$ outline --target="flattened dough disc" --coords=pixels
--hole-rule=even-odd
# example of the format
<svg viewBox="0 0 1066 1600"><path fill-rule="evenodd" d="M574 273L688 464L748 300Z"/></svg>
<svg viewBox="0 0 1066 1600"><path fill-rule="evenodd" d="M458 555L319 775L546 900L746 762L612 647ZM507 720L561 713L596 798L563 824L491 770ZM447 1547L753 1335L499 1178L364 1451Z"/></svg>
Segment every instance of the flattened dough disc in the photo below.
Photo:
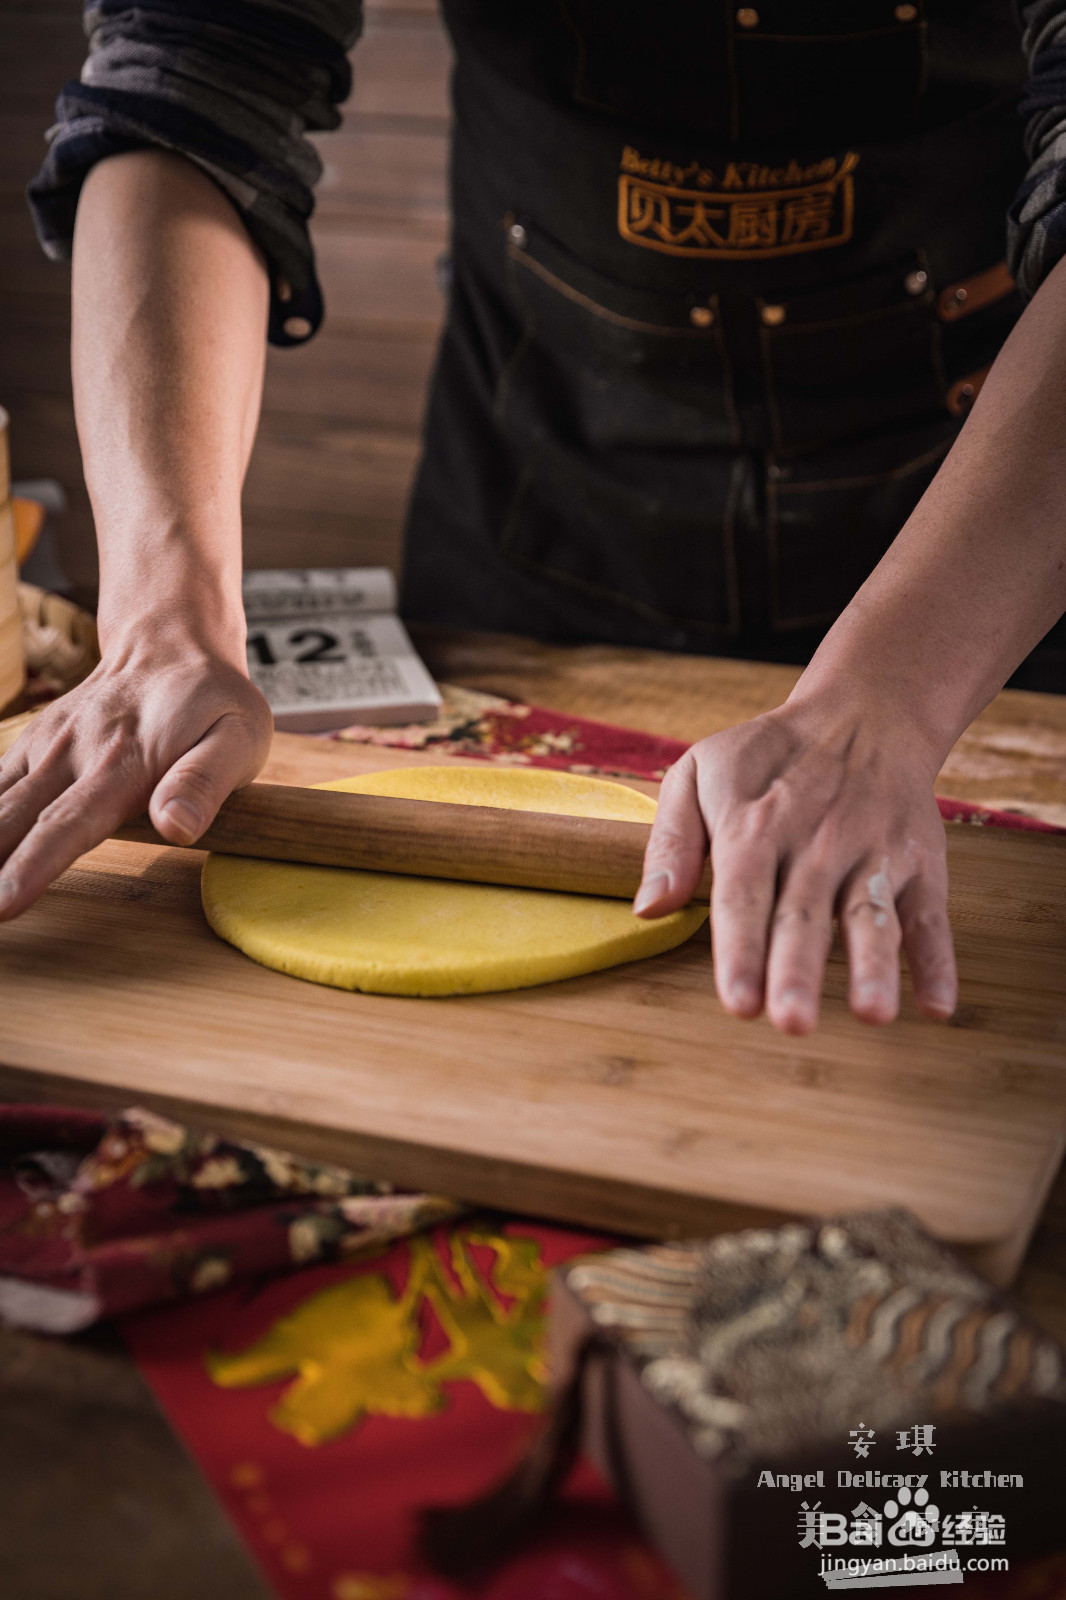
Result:
<svg viewBox="0 0 1066 1600"><path fill-rule="evenodd" d="M689 908L652 922L641 921L619 900L211 855L203 869L201 900L213 930L260 964L315 982L348 989L409 996L440 996L495 991L546 983L666 951L687 939L707 917L705 909ZM320 787L354 792L625 820L651 821L656 803L642 793L601 780L528 768L411 767L333 781Z"/></svg>

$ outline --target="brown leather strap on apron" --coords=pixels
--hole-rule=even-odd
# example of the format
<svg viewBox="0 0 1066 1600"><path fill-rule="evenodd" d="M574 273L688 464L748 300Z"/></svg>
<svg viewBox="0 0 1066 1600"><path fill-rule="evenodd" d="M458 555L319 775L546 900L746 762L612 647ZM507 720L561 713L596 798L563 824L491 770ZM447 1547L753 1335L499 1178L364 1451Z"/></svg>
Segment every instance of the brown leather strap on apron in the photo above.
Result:
<svg viewBox="0 0 1066 1600"><path fill-rule="evenodd" d="M937 303L937 312L942 321L952 322L959 320L1005 297L1014 290L1014 282L1009 273L1005 263L1001 262L953 285L949 285L940 293Z"/></svg>
<svg viewBox="0 0 1066 1600"><path fill-rule="evenodd" d="M952 416L963 416L968 412L981 389L991 369L990 365L985 367L958 380L949 388L946 397L946 407Z"/></svg>

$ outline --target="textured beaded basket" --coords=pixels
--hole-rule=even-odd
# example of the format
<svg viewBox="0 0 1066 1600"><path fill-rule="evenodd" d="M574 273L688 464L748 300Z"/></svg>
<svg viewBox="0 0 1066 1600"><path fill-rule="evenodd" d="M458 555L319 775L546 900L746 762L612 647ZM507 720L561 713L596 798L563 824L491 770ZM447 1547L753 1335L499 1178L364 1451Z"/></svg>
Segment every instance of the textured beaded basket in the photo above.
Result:
<svg viewBox="0 0 1066 1600"><path fill-rule="evenodd" d="M8 434L8 414L0 407L0 711L11 704L21 692L25 682L26 672L22 646L20 609L18 604L15 529L14 515L10 493L10 476Z"/></svg>
<svg viewBox="0 0 1066 1600"><path fill-rule="evenodd" d="M66 599L25 583L17 584L16 622L20 641L20 656L28 673L25 696L14 702L12 715L0 721L0 756L12 745L43 705L74 687L90 674L100 660L96 623L90 614Z"/></svg>

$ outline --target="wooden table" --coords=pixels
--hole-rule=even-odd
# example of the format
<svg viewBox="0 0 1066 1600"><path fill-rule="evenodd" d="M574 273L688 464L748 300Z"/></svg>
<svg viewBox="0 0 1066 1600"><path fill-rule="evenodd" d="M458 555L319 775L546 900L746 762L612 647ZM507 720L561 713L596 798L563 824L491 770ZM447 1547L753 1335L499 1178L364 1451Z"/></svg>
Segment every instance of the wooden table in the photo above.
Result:
<svg viewBox="0 0 1066 1600"><path fill-rule="evenodd" d="M136 1098L195 1119L475 1199L638 1231L676 1234L802 1210L906 1200L943 1235L976 1248L987 1270L1009 1276L1054 1172L1066 1104L1060 973L1066 894L1066 841L958 828L950 833L964 994L957 1027L939 1030L909 1014L890 1031L866 1030L846 1013L840 960L830 970L825 1025L813 1041L796 1041L723 1016L713 999L703 943L625 970L524 993L433 1002L344 995L262 971L213 938L198 915L196 854L109 844L83 861L38 909L2 932L10 995L0 1015L0 1093L114 1105ZM789 670L599 650L560 652L515 641L422 639L437 676L692 737L760 709L788 689ZM400 756L280 736L267 777L304 782ZM1066 731L1060 702L1027 695L1018 710L1047 736ZM1045 771L1039 804L1061 804ZM1017 702L1006 698L994 714L1008 723Z"/></svg>

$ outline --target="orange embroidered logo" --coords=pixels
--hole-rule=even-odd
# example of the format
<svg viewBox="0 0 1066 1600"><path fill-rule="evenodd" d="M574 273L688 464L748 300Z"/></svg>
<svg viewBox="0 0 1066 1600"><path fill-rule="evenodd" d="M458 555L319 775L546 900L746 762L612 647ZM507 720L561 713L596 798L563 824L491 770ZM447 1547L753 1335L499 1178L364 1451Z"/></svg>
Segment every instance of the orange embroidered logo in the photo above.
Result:
<svg viewBox="0 0 1066 1600"><path fill-rule="evenodd" d="M854 201L853 173L860 157L854 152L808 164L791 161L781 168L752 162L729 162L720 174L693 162L683 168L670 162L642 157L631 145L624 148L619 183L618 226L621 237L631 243L668 254L723 259L746 259L793 254L842 244L852 237Z"/></svg>

